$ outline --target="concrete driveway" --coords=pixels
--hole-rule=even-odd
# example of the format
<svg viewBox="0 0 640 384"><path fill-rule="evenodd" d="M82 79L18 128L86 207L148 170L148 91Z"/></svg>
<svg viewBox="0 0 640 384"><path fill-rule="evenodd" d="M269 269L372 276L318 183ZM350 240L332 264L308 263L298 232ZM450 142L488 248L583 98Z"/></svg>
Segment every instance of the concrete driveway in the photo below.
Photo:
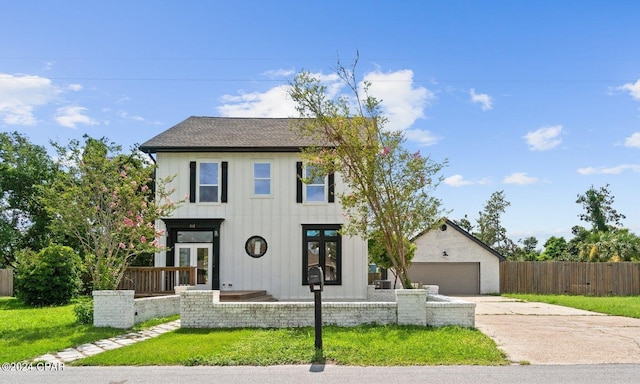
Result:
<svg viewBox="0 0 640 384"><path fill-rule="evenodd" d="M532 364L577 364L640 363L640 319L604 315L587 311L536 302L524 302L513 299L496 296L464 297L464 299L476 303L476 327L495 341L498 347L506 353L508 359L514 363L528 362Z"/></svg>

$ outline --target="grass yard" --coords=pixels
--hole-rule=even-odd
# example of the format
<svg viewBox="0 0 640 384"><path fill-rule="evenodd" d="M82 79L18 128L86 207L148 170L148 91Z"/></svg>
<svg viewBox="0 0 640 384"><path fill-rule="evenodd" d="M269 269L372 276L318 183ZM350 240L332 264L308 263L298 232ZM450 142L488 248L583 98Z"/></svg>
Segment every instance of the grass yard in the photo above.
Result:
<svg viewBox="0 0 640 384"><path fill-rule="evenodd" d="M577 296L561 295L544 295L522 294L505 294L502 296L516 298L527 301L534 301L560 305L612 315L636 318L640 318L640 296L608 297Z"/></svg>
<svg viewBox="0 0 640 384"><path fill-rule="evenodd" d="M503 365L508 363L493 341L478 330L455 327L431 328L412 326L369 326L343 327L324 326L323 331L323 356L316 355L314 348L314 328L278 329L181 329L150 340L76 361L73 365L254 365L305 364L316 362L325 362L335 364L365 366L452 365Z"/></svg>
<svg viewBox="0 0 640 384"><path fill-rule="evenodd" d="M40 307L36 308L27 306L14 298L2 297L0 301L0 362L18 362L39 356L48 353L121 334L122 330L107 328L96 328L92 326L77 324L73 309L73 304L53 307Z"/></svg>
<svg viewBox="0 0 640 384"><path fill-rule="evenodd" d="M77 323L73 310L73 304L53 307L30 307L11 297L1 297L0 302L0 362L17 362L27 360L51 352L57 351L125 333L123 330L111 328L97 328L90 325L82 325ZM152 321L138 326L142 327L154 325ZM170 321L164 318L161 322Z"/></svg>

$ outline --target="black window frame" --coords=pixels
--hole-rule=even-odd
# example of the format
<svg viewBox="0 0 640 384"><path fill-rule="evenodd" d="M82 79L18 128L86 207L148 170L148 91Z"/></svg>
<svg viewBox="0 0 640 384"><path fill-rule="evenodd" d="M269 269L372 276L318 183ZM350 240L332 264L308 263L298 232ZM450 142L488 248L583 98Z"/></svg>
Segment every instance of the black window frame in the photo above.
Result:
<svg viewBox="0 0 640 384"><path fill-rule="evenodd" d="M324 274L324 285L342 285L342 245L341 224L302 224L302 285L308 286L308 242L312 241L316 241L320 242L319 257L319 263L322 267ZM325 242L336 242L336 263L337 271L335 280L327 280L326 265ZM307 236L308 230L317 230L321 231L320 236L314 237ZM326 236L324 232L326 230L336 231L337 236Z"/></svg>

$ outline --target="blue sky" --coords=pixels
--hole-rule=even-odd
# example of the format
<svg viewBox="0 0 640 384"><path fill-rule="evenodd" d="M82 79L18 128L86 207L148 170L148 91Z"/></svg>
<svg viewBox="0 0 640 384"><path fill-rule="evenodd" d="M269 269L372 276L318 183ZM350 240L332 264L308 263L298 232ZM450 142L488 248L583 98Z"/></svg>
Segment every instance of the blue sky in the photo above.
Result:
<svg viewBox="0 0 640 384"><path fill-rule="evenodd" d="M348 65L359 51L358 78L372 81L374 95L381 99L392 128L405 131L409 147L440 161L448 158L449 164L442 174L446 181L436 191L453 220L468 215L473 222L492 192L503 190L511 205L502 217L509 236L515 240L534 235L542 242L551 235L569 237L572 225L587 225L577 218L583 209L574 201L592 185L598 188L607 184L615 197L614 208L628 217L622 223L640 235L640 49L640 2L636 1L246 1L1 1L0 33L0 131L20 131L37 144L48 145L49 140L62 142L88 134L96 138L105 136L127 148L143 142L190 116L231 116L284 117L296 115L291 102L285 98L287 82L300 70L309 70L336 86L333 74L337 59Z"/></svg>

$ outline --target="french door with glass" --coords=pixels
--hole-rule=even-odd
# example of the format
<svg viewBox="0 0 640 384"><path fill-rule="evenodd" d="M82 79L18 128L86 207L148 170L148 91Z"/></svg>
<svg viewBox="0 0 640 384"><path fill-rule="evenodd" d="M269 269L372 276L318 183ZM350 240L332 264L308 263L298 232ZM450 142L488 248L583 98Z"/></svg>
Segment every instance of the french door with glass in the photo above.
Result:
<svg viewBox="0 0 640 384"><path fill-rule="evenodd" d="M196 289L204 289L211 290L212 286L211 282L212 276L212 252L213 248L211 243L175 243L176 264L180 267L196 267ZM183 285L189 284L189 275L184 272L178 272L178 284Z"/></svg>

